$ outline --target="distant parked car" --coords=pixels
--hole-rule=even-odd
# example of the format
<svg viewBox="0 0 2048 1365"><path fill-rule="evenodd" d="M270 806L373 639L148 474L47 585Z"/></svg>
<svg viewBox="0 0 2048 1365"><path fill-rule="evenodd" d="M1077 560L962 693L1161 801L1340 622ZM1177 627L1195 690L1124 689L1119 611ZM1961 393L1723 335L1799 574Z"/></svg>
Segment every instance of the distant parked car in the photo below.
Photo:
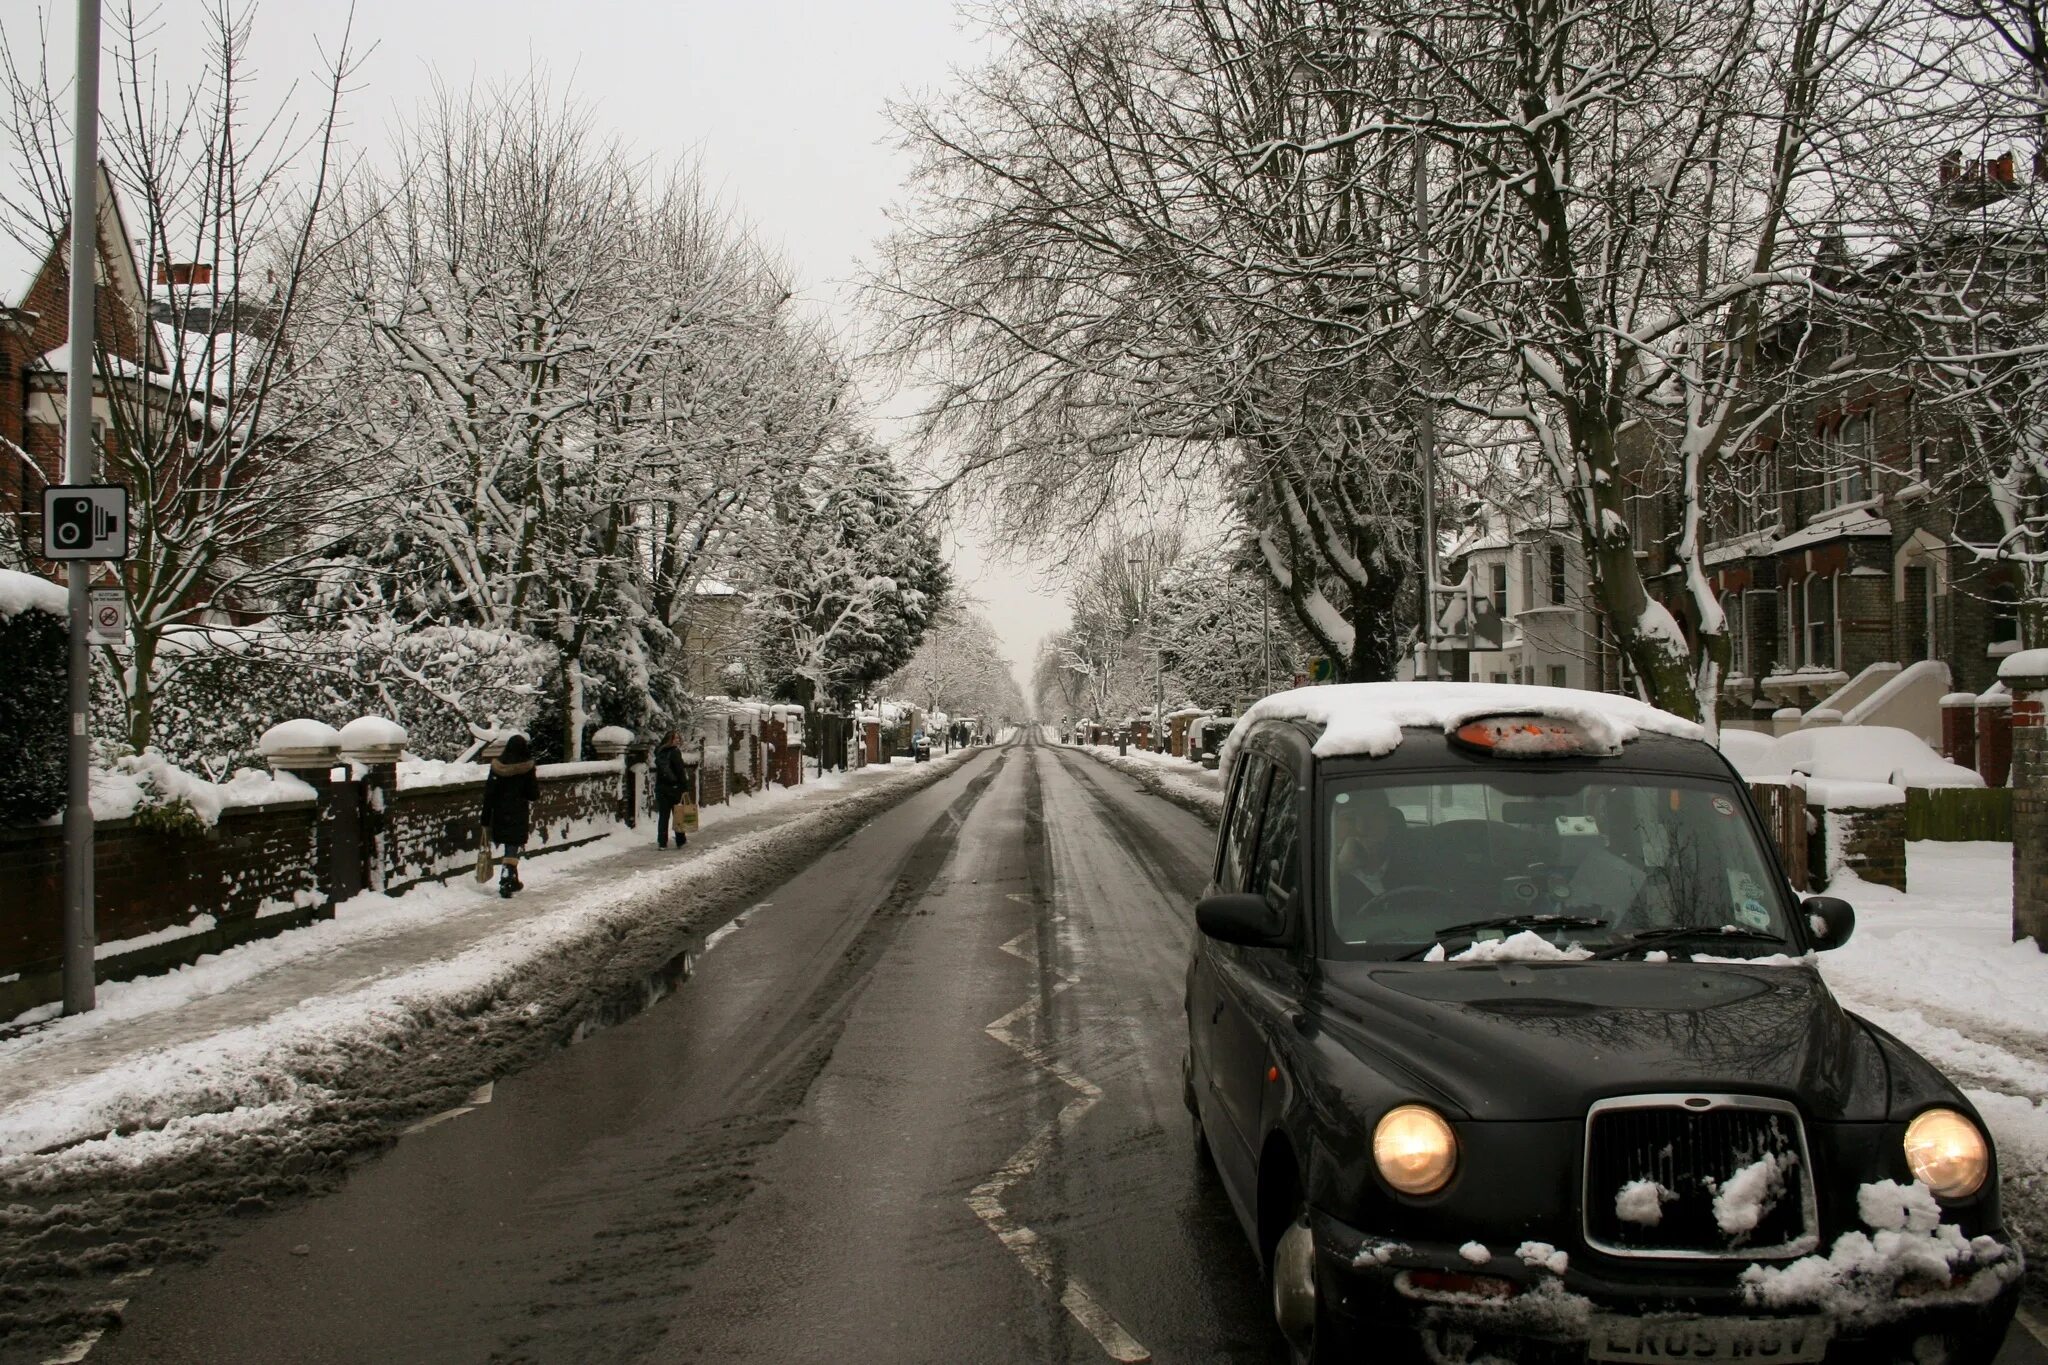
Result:
<svg viewBox="0 0 2048 1365"><path fill-rule="evenodd" d="M1312 688L1265 699L1247 715L1226 753L1226 807L1187 978L1187 1099L1198 1141L1263 1261L1275 1317L1300 1361L1377 1357L1587 1361L1992 1361L2016 1310L2022 1259L2001 1218L1997 1159L1981 1118L1954 1084L1899 1040L1840 1007L1809 957L1847 941L1855 918L1846 902L1791 891L1744 783L1694 726L1627 699L1536 687L1391 684Z"/></svg>

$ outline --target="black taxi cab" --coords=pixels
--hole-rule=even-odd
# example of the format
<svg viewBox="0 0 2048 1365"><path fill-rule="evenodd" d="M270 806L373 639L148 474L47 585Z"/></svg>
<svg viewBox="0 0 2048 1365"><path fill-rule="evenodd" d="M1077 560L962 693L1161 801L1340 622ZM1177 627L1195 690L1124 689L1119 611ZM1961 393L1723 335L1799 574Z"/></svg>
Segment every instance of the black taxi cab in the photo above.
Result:
<svg viewBox="0 0 2048 1365"><path fill-rule="evenodd" d="M1199 1144L1261 1258L1278 1324L1298 1359L1697 1361L1990 1361L2017 1306L2023 1258L2001 1222L1997 1160L1981 1118L1953 1084L1900 1041L1840 1006L1814 964L1854 927L1847 903L1793 893L1746 787L1696 726L1629 700L1559 689L1445 683L1309 688L1264 699L1238 727L1225 758L1226 807L1188 975L1186 1096Z"/></svg>

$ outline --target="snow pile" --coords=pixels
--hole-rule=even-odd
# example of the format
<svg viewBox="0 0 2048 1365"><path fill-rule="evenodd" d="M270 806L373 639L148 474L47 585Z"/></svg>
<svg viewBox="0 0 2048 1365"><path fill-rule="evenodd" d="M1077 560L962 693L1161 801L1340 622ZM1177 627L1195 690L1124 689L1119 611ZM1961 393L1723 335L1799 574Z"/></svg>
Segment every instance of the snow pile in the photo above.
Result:
<svg viewBox="0 0 2048 1365"><path fill-rule="evenodd" d="M1576 961L1592 958L1592 951L1574 942L1561 947L1549 941L1533 930L1523 930L1500 939L1478 940L1447 959L1456 962L1550 961ZM1441 944L1436 944L1427 960L1443 960Z"/></svg>
<svg viewBox="0 0 2048 1365"><path fill-rule="evenodd" d="M1215 824L1221 820L1223 800L1220 772L1172 756L1137 750L1119 756L1113 746L1083 746L1083 751L1104 764L1135 778L1149 791Z"/></svg>
<svg viewBox="0 0 2048 1365"><path fill-rule="evenodd" d="M1518 1247L1516 1255L1527 1265L1546 1268L1556 1275L1565 1274L1569 1264L1569 1255L1549 1243L1534 1241L1525 1241Z"/></svg>
<svg viewBox="0 0 2048 1365"><path fill-rule="evenodd" d="M1990 1300L2022 1272L2019 1259L1991 1237L1967 1238L1956 1225L1942 1223L1940 1206L1924 1186L1881 1181L1859 1189L1859 1213L1873 1232L1851 1231L1841 1235L1827 1254L1808 1256L1781 1267L1748 1266L1739 1277L1748 1301L1773 1308L1818 1308L1832 1316L1853 1321L1891 1316L1934 1299L1980 1303ZM1924 1291L1900 1299L1901 1286L1915 1286Z"/></svg>
<svg viewBox="0 0 2048 1365"><path fill-rule="evenodd" d="M1837 805L1868 787L1893 787L1893 793L1877 793L1887 801L1903 800L1897 789L1908 787L1984 787L1984 779L1974 771L1949 762L1910 731L1888 726L1850 725L1799 730L1773 739L1752 734L1723 733L1722 751L1742 775L1753 782L1802 775L1809 778L1809 795L1830 797L1815 804ZM1830 791L1816 792L1816 784L1826 784Z"/></svg>
<svg viewBox="0 0 2048 1365"><path fill-rule="evenodd" d="M62 617L68 614L68 593L66 588L39 577L11 570L0 570L0 616L12 616L31 609Z"/></svg>
<svg viewBox="0 0 2048 1365"><path fill-rule="evenodd" d="M1726 1237L1738 1242L1755 1230L1785 1192L1787 1172L1796 1164L1796 1157L1788 1153L1770 1153L1739 1169L1724 1182L1709 1183L1714 1192L1713 1211L1717 1225Z"/></svg>
<svg viewBox="0 0 2048 1365"><path fill-rule="evenodd" d="M1461 1257L1472 1264L1483 1265L1491 1261L1492 1254L1487 1246L1475 1240L1464 1244L1458 1249Z"/></svg>
<svg viewBox="0 0 2048 1365"><path fill-rule="evenodd" d="M1398 747L1404 727L1435 728L1450 733L1467 721L1491 714L1535 714L1576 723L1596 743L1614 748L1648 732L1702 739L1705 733L1700 726L1631 698L1574 689L1527 685L1415 682L1328 685L1296 689L1267 696L1250 707L1226 744L1220 766L1227 772L1240 737L1258 719L1294 719L1325 727L1313 750L1319 756L1383 756Z"/></svg>
<svg viewBox="0 0 2048 1365"><path fill-rule="evenodd" d="M307 783L287 773L273 774L241 768L225 783L211 783L174 765L154 747L138 755L122 756L109 768L95 768L91 774L91 804L95 820L102 821L130 818L143 808L184 802L203 825L214 826L225 809L314 799L317 793Z"/></svg>
<svg viewBox="0 0 2048 1365"><path fill-rule="evenodd" d="M1616 1214L1621 1221L1654 1228L1661 1223L1664 1204L1675 1202L1678 1195L1654 1180L1640 1179L1623 1184L1615 1199Z"/></svg>

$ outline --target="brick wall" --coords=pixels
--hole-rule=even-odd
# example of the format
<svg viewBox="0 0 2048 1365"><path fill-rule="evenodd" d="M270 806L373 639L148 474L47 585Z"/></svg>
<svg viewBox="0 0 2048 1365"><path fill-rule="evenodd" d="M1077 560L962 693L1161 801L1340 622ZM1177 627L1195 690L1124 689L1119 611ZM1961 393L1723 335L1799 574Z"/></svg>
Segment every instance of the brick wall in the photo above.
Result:
<svg viewBox="0 0 2048 1365"><path fill-rule="evenodd" d="M1825 879L1839 869L1850 871L1866 882L1906 890L1906 807L1903 803L1881 807L1816 809L1826 857L1816 860L1812 879L1825 890Z"/></svg>
<svg viewBox="0 0 2048 1365"><path fill-rule="evenodd" d="M381 849L385 890L399 891L422 882L441 879L472 865L477 851L483 784L481 780L419 788L400 788L390 800L385 816ZM613 765L602 771L550 772L549 768L594 769L596 764L544 765L538 770L540 797L532 809L527 854L536 856L587 842L623 824L626 801L623 770Z"/></svg>
<svg viewBox="0 0 2048 1365"><path fill-rule="evenodd" d="M107 945L194 926L205 915L214 921L199 932L138 946L132 966L146 971L307 921L322 908L316 842L319 802L304 801L226 810L217 825L206 833L178 834L138 828L133 820L102 821L95 832L95 915L100 944ZM56 997L62 954L64 843L60 826L0 831L0 883L10 888L5 915L0 917L0 975L18 979L0 984L0 1018ZM127 975L119 954L101 959L103 979Z"/></svg>
<svg viewBox="0 0 2048 1365"><path fill-rule="evenodd" d="M482 781L394 791L373 782L339 784L323 799L227 809L211 831L185 834L139 828L132 819L100 822L95 835L96 926L101 947L166 935L101 957L99 979L116 980L157 971L331 914L337 870L329 855L337 824L353 818L371 835L372 884L393 892L467 868L475 858ZM0 831L0 883L9 893L0 911L0 979L0 1010L0 1020L61 996L64 837L58 825ZM616 763L543 766L528 852L537 856L587 842L620 827L626 801L624 773Z"/></svg>

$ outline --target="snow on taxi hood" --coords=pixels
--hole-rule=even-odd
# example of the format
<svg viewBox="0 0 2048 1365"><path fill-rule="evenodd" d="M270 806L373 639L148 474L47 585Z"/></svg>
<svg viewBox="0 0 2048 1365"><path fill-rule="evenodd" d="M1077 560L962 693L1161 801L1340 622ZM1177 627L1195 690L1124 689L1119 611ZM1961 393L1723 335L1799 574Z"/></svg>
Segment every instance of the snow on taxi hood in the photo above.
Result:
<svg viewBox="0 0 2048 1365"><path fill-rule="evenodd" d="M1438 682L1395 682L1312 686L1273 694L1253 704L1233 731L1218 766L1228 772L1240 739L1257 720L1296 719L1325 726L1312 751L1319 757L1382 757L1399 746L1403 727L1432 727L1449 733L1473 718L1496 714L1533 713L1569 720L1583 726L1596 741L1617 746L1648 732L1704 740L1705 732L1699 725L1631 698L1576 689L1530 685Z"/></svg>

